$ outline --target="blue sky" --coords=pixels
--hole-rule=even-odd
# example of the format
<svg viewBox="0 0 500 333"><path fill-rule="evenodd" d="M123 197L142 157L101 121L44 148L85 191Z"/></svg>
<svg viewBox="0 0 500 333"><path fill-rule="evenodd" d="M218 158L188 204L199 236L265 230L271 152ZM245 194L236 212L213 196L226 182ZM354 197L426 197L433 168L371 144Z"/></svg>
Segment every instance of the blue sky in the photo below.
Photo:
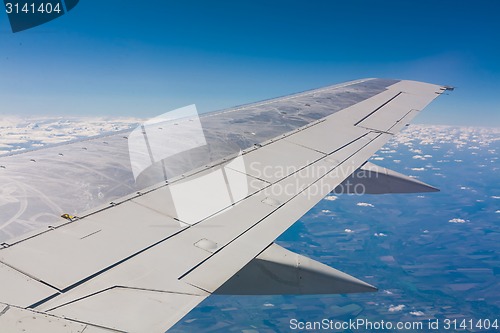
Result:
<svg viewBox="0 0 500 333"><path fill-rule="evenodd" d="M81 0L76 8L62 17L39 27L15 34L11 33L6 14L0 13L0 113L23 115L96 115L150 117L178 107L195 103L200 111L205 112L364 77L381 77L411 79L456 86L456 91L440 98L415 120L419 123L500 126L500 44L497 39L500 32L500 2L491 0L470 2L450 1L278 1L155 1Z"/></svg>

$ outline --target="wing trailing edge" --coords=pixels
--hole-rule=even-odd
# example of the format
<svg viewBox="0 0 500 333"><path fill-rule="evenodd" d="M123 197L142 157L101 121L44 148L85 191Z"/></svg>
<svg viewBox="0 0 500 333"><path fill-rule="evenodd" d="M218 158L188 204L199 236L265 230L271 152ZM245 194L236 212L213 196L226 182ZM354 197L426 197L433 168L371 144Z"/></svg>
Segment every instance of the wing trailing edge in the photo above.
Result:
<svg viewBox="0 0 500 333"><path fill-rule="evenodd" d="M218 289L214 294L246 295L313 294L337 294L367 292L374 292L377 288L354 277L314 260L290 251L278 245L273 243Z"/></svg>
<svg viewBox="0 0 500 333"><path fill-rule="evenodd" d="M335 188L333 192L339 194L377 194L400 193L411 193L434 192L438 192L439 189L418 180L389 169L381 167L369 162L367 162L354 172L339 185Z"/></svg>

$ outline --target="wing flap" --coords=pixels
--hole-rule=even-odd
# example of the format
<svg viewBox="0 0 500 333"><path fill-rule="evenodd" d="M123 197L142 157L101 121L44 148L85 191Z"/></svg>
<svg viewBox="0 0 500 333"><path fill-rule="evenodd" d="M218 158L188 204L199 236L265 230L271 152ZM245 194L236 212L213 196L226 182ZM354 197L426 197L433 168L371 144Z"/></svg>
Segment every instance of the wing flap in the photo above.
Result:
<svg viewBox="0 0 500 333"><path fill-rule="evenodd" d="M285 138L285 140L326 154L330 154L338 150L347 144L360 138L370 132L365 129L351 126L345 122L345 126L339 126L344 122L336 117L333 118L328 118L318 124L314 125L316 136L311 136L308 131L304 130ZM318 138L322 138L322 140L318 140Z"/></svg>
<svg viewBox="0 0 500 333"><path fill-rule="evenodd" d="M182 229L177 221L146 208L132 202L126 202L121 204L119 209L109 209L53 230L48 231L40 235L14 245L0 251L0 260L25 273L62 290L140 251L157 242L169 237ZM53 268L62 266L64 274Z"/></svg>
<svg viewBox="0 0 500 333"><path fill-rule="evenodd" d="M0 305L0 327L3 332L19 332L40 333L44 333L48 332L53 333L80 333L87 332L87 325L44 314L37 313L32 311L10 306L4 306ZM94 332L102 332L102 330Z"/></svg>
<svg viewBox="0 0 500 333"><path fill-rule="evenodd" d="M258 149L249 152L243 155L245 164L235 169L252 177L263 180L269 183L274 183L286 177L292 173L303 168L309 164L325 156L325 154L306 147L301 146L287 141L282 138L278 138L278 140L272 142Z"/></svg>
<svg viewBox="0 0 500 333"><path fill-rule="evenodd" d="M7 288L2 288L1 299L0 301L9 304L21 307L27 307L41 299L44 299L59 292L55 289L50 287L0 262L0 269L1 285L10 286ZM27 290L31 291L28 293L24 292Z"/></svg>
<svg viewBox="0 0 500 333"><path fill-rule="evenodd" d="M159 292L158 291L116 287L73 302L50 312L51 314L63 316L68 319L116 330L123 332L138 333L162 333L173 325L205 298L204 296Z"/></svg>

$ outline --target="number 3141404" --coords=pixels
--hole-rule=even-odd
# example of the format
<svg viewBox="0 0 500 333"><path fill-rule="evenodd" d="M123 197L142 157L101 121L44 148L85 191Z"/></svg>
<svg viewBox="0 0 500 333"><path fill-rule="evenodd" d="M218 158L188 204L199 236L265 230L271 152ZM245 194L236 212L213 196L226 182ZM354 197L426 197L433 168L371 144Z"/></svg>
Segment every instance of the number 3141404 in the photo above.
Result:
<svg viewBox="0 0 500 333"><path fill-rule="evenodd" d="M30 3L18 4L20 3L5 3L6 9L6 13L9 14L13 13L18 14L44 14L59 13L62 11L59 3L53 4L49 2L43 3L38 4Z"/></svg>

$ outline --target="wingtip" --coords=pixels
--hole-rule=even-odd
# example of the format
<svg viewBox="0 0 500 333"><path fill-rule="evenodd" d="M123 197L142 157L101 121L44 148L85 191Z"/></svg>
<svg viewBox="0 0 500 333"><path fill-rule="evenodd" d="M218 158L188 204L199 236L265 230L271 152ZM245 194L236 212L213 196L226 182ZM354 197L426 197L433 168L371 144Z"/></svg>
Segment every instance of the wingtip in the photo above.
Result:
<svg viewBox="0 0 500 333"><path fill-rule="evenodd" d="M428 184L424 183L422 183L426 188L426 192L438 192L442 191L440 189Z"/></svg>
<svg viewBox="0 0 500 333"><path fill-rule="evenodd" d="M362 292L377 292L379 291L378 287L372 285L363 281L363 287L366 289Z"/></svg>

